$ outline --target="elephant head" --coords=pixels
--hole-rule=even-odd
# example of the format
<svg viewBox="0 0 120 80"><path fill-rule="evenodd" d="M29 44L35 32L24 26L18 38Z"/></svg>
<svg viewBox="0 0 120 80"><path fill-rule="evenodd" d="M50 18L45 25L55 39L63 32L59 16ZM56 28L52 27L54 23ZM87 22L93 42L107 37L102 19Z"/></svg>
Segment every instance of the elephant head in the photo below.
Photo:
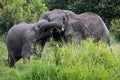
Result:
<svg viewBox="0 0 120 80"><path fill-rule="evenodd" d="M58 23L54 21L52 22L46 21L48 20L41 19L41 21L40 19L36 25L35 25L34 29L37 33L38 34L38 38L41 40L46 40L44 39L49 38L53 31L55 29L60 32L64 31L64 27L63 26L62 27L60 23L60 25L55 23Z"/></svg>

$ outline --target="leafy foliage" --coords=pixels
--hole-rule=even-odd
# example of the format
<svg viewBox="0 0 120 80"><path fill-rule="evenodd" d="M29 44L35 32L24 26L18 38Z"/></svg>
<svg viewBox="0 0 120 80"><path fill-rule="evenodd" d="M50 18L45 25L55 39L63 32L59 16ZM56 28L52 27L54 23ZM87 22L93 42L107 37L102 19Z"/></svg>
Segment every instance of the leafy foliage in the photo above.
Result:
<svg viewBox="0 0 120 80"><path fill-rule="evenodd" d="M115 36L116 40L120 41L120 19L116 19L118 20L112 20L111 25L111 30L110 30L114 36Z"/></svg>
<svg viewBox="0 0 120 80"><path fill-rule="evenodd" d="M36 22L42 13L43 13L47 10L47 6L46 8L45 4L42 3L42 0L1 0L0 3L0 35L1 35L9 30L9 28L16 24L20 23L21 22L26 22L30 23L32 22Z"/></svg>
<svg viewBox="0 0 120 80"><path fill-rule="evenodd" d="M58 9L67 9L68 3L70 0L44 0L46 4L49 9L49 10ZM72 0L71 0L72 2L74 1Z"/></svg>

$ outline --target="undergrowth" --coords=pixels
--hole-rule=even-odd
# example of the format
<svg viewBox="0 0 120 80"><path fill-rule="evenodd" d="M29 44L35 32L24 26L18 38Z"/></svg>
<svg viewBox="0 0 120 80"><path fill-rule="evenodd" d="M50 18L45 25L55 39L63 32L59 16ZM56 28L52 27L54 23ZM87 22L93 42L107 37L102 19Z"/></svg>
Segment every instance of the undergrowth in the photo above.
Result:
<svg viewBox="0 0 120 80"><path fill-rule="evenodd" d="M105 47L107 46L105 44L101 42L97 45L88 40L89 41L83 41L80 45L72 43L73 44L62 44L61 48L57 43L55 46L50 46L46 45L45 49L44 49L42 58L40 59L35 60L31 59L29 63L23 64L21 59L16 65L16 68L9 68L6 61L5 63L5 61L7 58L7 50L4 43L2 42L0 42L0 64L0 80L119 80L120 78L120 53L116 52L115 49L117 48L119 48L114 46L112 54L109 47ZM34 57L33 55L32 57Z"/></svg>

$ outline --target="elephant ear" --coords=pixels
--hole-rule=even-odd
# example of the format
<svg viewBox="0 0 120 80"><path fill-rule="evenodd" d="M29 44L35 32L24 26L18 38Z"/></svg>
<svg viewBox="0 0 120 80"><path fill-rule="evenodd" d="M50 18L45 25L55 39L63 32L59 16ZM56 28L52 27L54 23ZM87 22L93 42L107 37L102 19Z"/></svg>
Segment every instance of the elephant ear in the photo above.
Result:
<svg viewBox="0 0 120 80"><path fill-rule="evenodd" d="M72 27L74 30L75 31L79 31L83 34L84 34L85 26L82 22L77 16L74 12L67 10L63 10L66 16L68 21L67 22L67 28L68 28Z"/></svg>
<svg viewBox="0 0 120 80"><path fill-rule="evenodd" d="M49 22L50 21L48 15L49 17L50 11L45 12L42 16L41 14L41 17L39 19L39 20L44 19L48 21Z"/></svg>
<svg viewBox="0 0 120 80"><path fill-rule="evenodd" d="M69 21L69 25L73 27L74 31L80 31L82 35L83 33L84 35L84 29L85 31L84 24L78 19L79 20L76 19L74 20Z"/></svg>
<svg viewBox="0 0 120 80"><path fill-rule="evenodd" d="M38 34L39 34L39 31L43 29L40 27L49 21L47 21L42 19L37 22L38 23L30 24L30 25L34 31Z"/></svg>

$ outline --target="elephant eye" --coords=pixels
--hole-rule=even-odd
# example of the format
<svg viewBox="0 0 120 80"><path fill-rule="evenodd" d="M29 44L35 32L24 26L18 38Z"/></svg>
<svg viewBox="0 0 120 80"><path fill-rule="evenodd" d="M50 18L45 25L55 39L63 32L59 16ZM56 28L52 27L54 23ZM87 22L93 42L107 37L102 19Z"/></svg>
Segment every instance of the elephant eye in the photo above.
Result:
<svg viewBox="0 0 120 80"><path fill-rule="evenodd" d="M63 23L64 25L66 20L64 16L63 18Z"/></svg>
<svg viewBox="0 0 120 80"><path fill-rule="evenodd" d="M39 24L37 27L40 28Z"/></svg>

